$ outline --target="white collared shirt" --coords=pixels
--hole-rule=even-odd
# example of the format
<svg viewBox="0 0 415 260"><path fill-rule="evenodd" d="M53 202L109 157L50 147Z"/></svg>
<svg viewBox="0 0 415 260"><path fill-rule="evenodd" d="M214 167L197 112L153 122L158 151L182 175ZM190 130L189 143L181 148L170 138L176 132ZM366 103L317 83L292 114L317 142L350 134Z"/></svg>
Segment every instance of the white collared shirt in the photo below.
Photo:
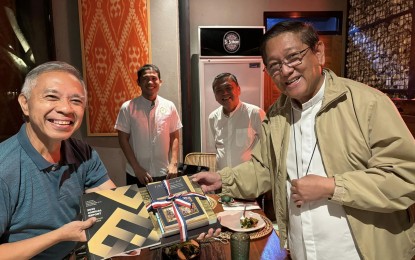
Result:
<svg viewBox="0 0 415 260"><path fill-rule="evenodd" d="M342 206L331 202L327 199L320 200L306 203L298 209L291 198L291 183L287 180L287 195L289 214L289 224L288 241L292 259L296 260L323 260L342 259L349 260L360 259L346 218L346 214ZM288 152L287 169L289 180L300 178L308 174L312 174L327 177L322 160L316 138L315 129L315 118L321 107L325 88L325 81L317 94L300 108L293 103L293 118L294 124L291 128L290 142Z"/></svg>
<svg viewBox="0 0 415 260"><path fill-rule="evenodd" d="M129 142L134 152L136 158L140 165L153 177L159 177L167 174L167 167L169 163L170 137L170 133L182 128L182 124L174 103L168 100L158 96L154 102L148 100L141 96L124 103L121 108L116 121L115 128L126 133L130 134ZM131 166L127 161L126 172L133 176L135 176Z"/></svg>
<svg viewBox="0 0 415 260"><path fill-rule="evenodd" d="M255 144L259 141L261 132L261 123L265 116L265 112L260 108L254 105L242 102L240 102L233 112L231 112L227 117L223 112L223 106L219 107L210 114L209 121L208 150L216 153L217 165L217 170L221 170L225 167L233 167L250 159L251 157L251 152Z"/></svg>

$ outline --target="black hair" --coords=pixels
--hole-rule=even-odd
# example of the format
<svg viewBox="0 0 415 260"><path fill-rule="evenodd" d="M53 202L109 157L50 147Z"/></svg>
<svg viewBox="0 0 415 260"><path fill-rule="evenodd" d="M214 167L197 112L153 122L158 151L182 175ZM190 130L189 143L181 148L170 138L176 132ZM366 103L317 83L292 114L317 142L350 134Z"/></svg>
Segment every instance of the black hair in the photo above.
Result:
<svg viewBox="0 0 415 260"><path fill-rule="evenodd" d="M159 79L161 79L161 74L159 69L156 65L152 64L146 64L144 65L138 69L137 74L137 82L139 82L141 78L145 71L150 70L151 70L155 71L158 75Z"/></svg>
<svg viewBox="0 0 415 260"><path fill-rule="evenodd" d="M222 80L226 78L226 79L230 79L235 83L236 83L237 86L239 86L238 80L237 80L236 76L231 73L227 72L223 73L221 73L216 76L213 81L212 85L213 89L214 87L217 82Z"/></svg>

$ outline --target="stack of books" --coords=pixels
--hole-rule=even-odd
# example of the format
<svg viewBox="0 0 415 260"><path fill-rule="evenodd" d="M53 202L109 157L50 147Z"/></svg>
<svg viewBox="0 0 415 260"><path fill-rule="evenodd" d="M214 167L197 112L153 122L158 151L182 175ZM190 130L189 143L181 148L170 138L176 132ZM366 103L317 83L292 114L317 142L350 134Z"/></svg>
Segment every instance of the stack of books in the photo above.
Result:
<svg viewBox="0 0 415 260"><path fill-rule="evenodd" d="M145 188L138 188L134 185L120 187L110 190L106 190L85 194L81 198L81 213L84 220L95 216L98 221L90 228L86 230L89 259L105 259L115 256L128 254L128 252L148 247L153 248L170 245L181 241L181 232L178 221L171 204L148 212L147 208L152 202L165 201L169 194L161 181L148 184ZM208 200L197 197L188 197L183 194L191 192L204 195L199 185L193 182L186 176L168 180L171 194L177 196L182 195L182 199L191 203L191 207L179 206L178 208L186 223L187 228L186 232L188 239L196 237L203 232L207 232L209 228L216 228L220 226Z"/></svg>

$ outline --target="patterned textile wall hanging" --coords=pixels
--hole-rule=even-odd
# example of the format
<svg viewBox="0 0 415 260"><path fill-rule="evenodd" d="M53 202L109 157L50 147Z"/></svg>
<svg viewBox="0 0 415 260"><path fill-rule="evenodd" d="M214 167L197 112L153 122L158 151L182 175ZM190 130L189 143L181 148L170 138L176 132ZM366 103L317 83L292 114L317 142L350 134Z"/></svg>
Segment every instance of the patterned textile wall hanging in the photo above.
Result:
<svg viewBox="0 0 415 260"><path fill-rule="evenodd" d="M123 102L141 94L136 82L137 78L136 73L137 69L144 64L149 62L150 45L149 18L149 0L78 0L83 58L84 77L88 90L87 126L88 136L115 136L114 124L120 108Z"/></svg>

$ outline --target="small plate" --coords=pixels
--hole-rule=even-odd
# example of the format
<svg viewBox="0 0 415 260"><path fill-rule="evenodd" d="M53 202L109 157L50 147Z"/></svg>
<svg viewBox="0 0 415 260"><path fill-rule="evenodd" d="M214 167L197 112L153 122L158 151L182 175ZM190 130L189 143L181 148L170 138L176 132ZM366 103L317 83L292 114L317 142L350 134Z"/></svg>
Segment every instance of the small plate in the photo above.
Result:
<svg viewBox="0 0 415 260"><path fill-rule="evenodd" d="M223 204L226 203L224 204L234 203L235 202L234 198L230 198L232 199L228 202L222 202L222 200L220 197L218 200L219 203Z"/></svg>
<svg viewBox="0 0 415 260"><path fill-rule="evenodd" d="M248 228L242 228L240 223L240 219L242 215L243 211L224 211L217 214L217 217L220 218L220 223L221 225L230 229L234 231L241 232L251 232L262 228L265 226L265 222L261 216L261 215L250 211L246 211L245 216L248 217L252 217L258 219L258 223L257 223L256 227Z"/></svg>

